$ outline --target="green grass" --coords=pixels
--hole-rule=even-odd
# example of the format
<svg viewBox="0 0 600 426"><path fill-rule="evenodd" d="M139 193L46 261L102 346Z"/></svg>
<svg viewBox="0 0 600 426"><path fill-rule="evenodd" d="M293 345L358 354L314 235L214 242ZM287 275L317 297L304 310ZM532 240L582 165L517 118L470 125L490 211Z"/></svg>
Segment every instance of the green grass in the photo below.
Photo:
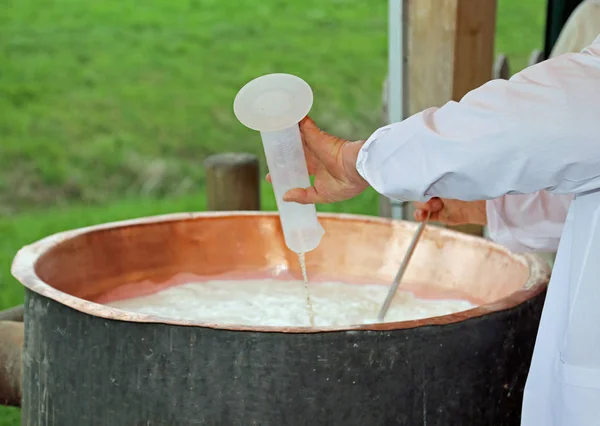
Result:
<svg viewBox="0 0 600 426"><path fill-rule="evenodd" d="M261 144L256 133L239 125L232 112L232 101L238 89L249 80L263 73L280 71L302 75L314 88L316 100L313 112L328 129L347 137L365 136L378 125L380 92L386 64L385 1L299 1L277 0L261 1L155 0L142 3L131 0L93 2L24 0L12 4L0 19L0 39L6 40L0 52L0 63L7 65L0 75L0 130L3 136L0 182L0 206L18 212L35 205L60 202L104 202L127 196L174 196L191 191L203 181L202 159L208 154L229 149L261 153ZM365 58L370 62L369 73L364 70Z"/></svg>
<svg viewBox="0 0 600 426"><path fill-rule="evenodd" d="M0 0L0 283L0 309L22 302L22 289L8 274L13 255L21 246L61 230L115 220L170 212L202 210L205 204L202 160L212 152L245 151L262 154L258 136L238 123L232 113L232 101L238 89L250 79L267 72L286 72L300 75L310 83L316 96L312 115L327 131L352 139L364 138L380 125L381 84L387 69L387 0L159 0L109 0L90 2L75 0ZM496 50L509 56L513 73L525 66L531 50L542 47L546 0L499 0ZM377 210L376 194L369 192L356 200L319 209L374 214ZM0 409L0 426L18 425L18 410ZM264 208L274 209L270 188L263 186Z"/></svg>
<svg viewBox="0 0 600 426"><path fill-rule="evenodd" d="M324 128L343 137L364 138L379 126L381 86L386 70L387 33L387 0L314 0L306 1L274 0L151 0L141 3L131 0L86 2L77 0L0 0L0 139L0 213L18 213L44 204L104 203L131 196L171 197L190 193L203 182L202 158L211 153L227 150L262 152L258 136L238 123L232 113L232 101L238 89L249 80L263 73L279 71L300 75L313 86L316 100L312 113ZM499 0L498 51L509 54L514 70L523 67L532 49L541 47L544 1Z"/></svg>

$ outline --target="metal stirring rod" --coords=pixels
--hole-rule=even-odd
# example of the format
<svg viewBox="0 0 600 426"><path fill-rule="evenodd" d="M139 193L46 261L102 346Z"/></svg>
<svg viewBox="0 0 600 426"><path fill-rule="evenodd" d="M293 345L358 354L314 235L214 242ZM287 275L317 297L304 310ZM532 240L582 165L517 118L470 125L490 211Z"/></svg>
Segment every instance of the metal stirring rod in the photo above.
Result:
<svg viewBox="0 0 600 426"><path fill-rule="evenodd" d="M380 310L377 321L382 322L390 306L391 302L397 291L398 287L405 272L419 240L430 217L431 212L428 212L425 220L420 223L414 236L409 246L398 271L396 275L385 300Z"/></svg>

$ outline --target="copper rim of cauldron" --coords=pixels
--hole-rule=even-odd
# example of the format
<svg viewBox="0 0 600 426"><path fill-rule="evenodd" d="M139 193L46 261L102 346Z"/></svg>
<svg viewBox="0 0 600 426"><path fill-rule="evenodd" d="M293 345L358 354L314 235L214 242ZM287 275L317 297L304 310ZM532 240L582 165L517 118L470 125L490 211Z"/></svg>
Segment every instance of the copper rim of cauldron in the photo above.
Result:
<svg viewBox="0 0 600 426"><path fill-rule="evenodd" d="M225 330L285 333L308 333L346 331L382 331L450 324L512 308L534 297L544 291L549 280L551 268L545 260L534 254L515 254L505 248L487 240L485 244L502 252L528 266L530 272L528 280L522 288L505 297L491 303L483 304L471 309L447 315L407 321L328 327L300 327L248 326L232 324L221 324L171 319L150 315L130 312L82 299L56 289L38 277L35 271L35 266L40 257L59 243L82 234L102 230L164 222L173 222L207 217L211 218L245 216L278 216L277 212L237 211L233 212L204 212L168 214L107 223L56 233L20 249L13 260L11 272L25 287L36 293L83 313L111 320L145 323L156 323L183 326L191 326ZM393 219L351 214L319 213L319 217L341 219L358 219L365 222L394 223ZM451 233L455 239L473 243L480 242L480 238L452 230L440 229L441 232ZM416 229L417 223L409 223Z"/></svg>

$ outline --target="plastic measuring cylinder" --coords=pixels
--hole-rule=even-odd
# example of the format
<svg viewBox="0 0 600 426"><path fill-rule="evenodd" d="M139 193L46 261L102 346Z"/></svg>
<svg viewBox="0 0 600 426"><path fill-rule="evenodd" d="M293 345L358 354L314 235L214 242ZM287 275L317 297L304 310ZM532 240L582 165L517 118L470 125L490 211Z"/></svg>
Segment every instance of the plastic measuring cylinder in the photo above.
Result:
<svg viewBox="0 0 600 426"><path fill-rule="evenodd" d="M312 106L313 96L311 88L304 80L290 74L270 74L256 78L245 85L239 92L234 101L234 112L239 121L247 127L260 132L269 171L275 195L286 245L291 250L297 253L305 253L314 249L319 245L324 231L318 220L315 204L304 205L293 202L285 202L282 198L287 191L294 188L306 188L311 185L305 156L298 124L300 120L306 116Z"/></svg>

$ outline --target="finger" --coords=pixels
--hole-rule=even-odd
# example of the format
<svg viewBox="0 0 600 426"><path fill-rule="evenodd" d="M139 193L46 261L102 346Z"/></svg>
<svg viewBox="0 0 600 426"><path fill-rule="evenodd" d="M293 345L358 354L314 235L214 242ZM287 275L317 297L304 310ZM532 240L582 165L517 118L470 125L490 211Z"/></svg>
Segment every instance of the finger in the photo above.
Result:
<svg viewBox="0 0 600 426"><path fill-rule="evenodd" d="M265 178L267 182L268 182L272 184L272 179L270 173L268 173Z"/></svg>
<svg viewBox="0 0 600 426"><path fill-rule="evenodd" d="M316 204L322 202L320 195L316 190L314 186L306 188L297 188L290 190L283 195L283 201L290 202L295 202L301 204Z"/></svg>
<svg viewBox="0 0 600 426"><path fill-rule="evenodd" d="M427 203L417 202L413 202L413 206L415 209L416 210L429 210L429 207Z"/></svg>
<svg viewBox="0 0 600 426"><path fill-rule="evenodd" d="M414 202L413 204L415 208L416 209L428 211L432 212L438 212L444 208L444 205L442 200L438 198L433 198L428 201L424 203L420 202Z"/></svg>
<svg viewBox="0 0 600 426"><path fill-rule="evenodd" d="M428 201L428 203L430 207L432 212L435 212L440 211L444 208L444 204L442 200L439 198L432 198L432 199Z"/></svg>
<svg viewBox="0 0 600 426"><path fill-rule="evenodd" d="M439 213L433 213L429 211L420 209L415 211L413 215L415 220L419 222L425 221L427 218L427 214L430 213L429 220L434 221L439 221L440 217Z"/></svg>
<svg viewBox="0 0 600 426"><path fill-rule="evenodd" d="M414 220L419 221L425 220L424 219L425 215L425 211L421 209L416 209L413 214Z"/></svg>

